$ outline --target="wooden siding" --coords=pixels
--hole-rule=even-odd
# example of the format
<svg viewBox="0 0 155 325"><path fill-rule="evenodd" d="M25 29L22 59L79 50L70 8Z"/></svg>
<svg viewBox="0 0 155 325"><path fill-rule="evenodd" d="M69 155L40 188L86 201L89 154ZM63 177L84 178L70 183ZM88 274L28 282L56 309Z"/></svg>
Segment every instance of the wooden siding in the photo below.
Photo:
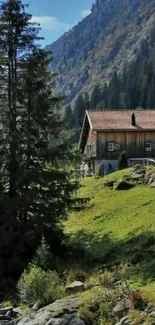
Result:
<svg viewBox="0 0 155 325"><path fill-rule="evenodd" d="M128 158L140 158L155 157L155 131L133 131L135 132L127 131L112 131L108 132L98 132L97 137L97 158L100 159L118 159L119 156L122 151L125 150ZM114 143L115 145L115 150L113 151L108 151L108 143ZM151 143L151 151L146 151L145 148L145 144L147 143Z"/></svg>
<svg viewBox="0 0 155 325"><path fill-rule="evenodd" d="M96 145L97 133L94 131L90 130L88 136L87 135L87 140L86 145L84 150L84 154L91 156L94 156L95 158L96 154ZM92 145L90 146L92 146L91 150L88 150L88 146Z"/></svg>

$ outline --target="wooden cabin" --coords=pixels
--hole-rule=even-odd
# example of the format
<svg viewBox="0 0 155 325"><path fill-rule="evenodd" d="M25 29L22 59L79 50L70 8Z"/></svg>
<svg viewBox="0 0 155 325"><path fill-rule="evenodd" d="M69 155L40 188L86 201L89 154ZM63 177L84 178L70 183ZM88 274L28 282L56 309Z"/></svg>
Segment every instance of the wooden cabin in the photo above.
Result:
<svg viewBox="0 0 155 325"><path fill-rule="evenodd" d="M80 137L80 141L79 145L81 150L84 155L84 161L89 167L90 174L95 174L99 166L103 161L104 165L104 171L107 173L113 170L117 169L117 161L119 156L122 151L125 151L127 156L128 160L133 159L137 160L139 158L155 158L155 110L128 110L92 111L86 111L86 112Z"/></svg>

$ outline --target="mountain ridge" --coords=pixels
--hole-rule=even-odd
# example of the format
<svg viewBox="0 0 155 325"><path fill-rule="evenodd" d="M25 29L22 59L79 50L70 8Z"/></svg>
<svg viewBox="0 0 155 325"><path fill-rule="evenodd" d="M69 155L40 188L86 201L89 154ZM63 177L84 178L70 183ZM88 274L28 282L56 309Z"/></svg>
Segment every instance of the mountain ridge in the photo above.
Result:
<svg viewBox="0 0 155 325"><path fill-rule="evenodd" d="M51 64L51 69L60 73L58 80L62 93L67 96L67 103L73 104L79 93L89 92L90 94L97 83L102 85L110 79L114 71L120 71L124 64L132 60L139 50L141 41L147 38L147 35L153 26L155 19L155 0L106 0L96 0L92 7L90 15L85 18L51 45L49 45L45 48L52 50L53 54L53 60Z"/></svg>

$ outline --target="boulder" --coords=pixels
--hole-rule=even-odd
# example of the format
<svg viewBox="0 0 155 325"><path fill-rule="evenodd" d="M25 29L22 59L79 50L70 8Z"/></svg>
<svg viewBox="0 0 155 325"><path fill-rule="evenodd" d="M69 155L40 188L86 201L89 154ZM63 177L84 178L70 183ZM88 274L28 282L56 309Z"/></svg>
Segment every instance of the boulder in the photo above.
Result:
<svg viewBox="0 0 155 325"><path fill-rule="evenodd" d="M13 313L18 314L24 316L25 316L26 311L25 311L18 307L14 308L13 309Z"/></svg>
<svg viewBox="0 0 155 325"><path fill-rule="evenodd" d="M132 184L131 184L127 182L123 181L120 181L116 184L115 189L116 190L128 190L134 187L136 185Z"/></svg>
<svg viewBox="0 0 155 325"><path fill-rule="evenodd" d="M128 318L128 316L123 317L120 321L119 324L120 325L132 325L132 323Z"/></svg>
<svg viewBox="0 0 155 325"><path fill-rule="evenodd" d="M152 176L152 171L151 170L147 170L145 174L145 182L148 183L149 183L150 179Z"/></svg>
<svg viewBox="0 0 155 325"><path fill-rule="evenodd" d="M84 291L84 284L80 281L74 281L74 282L70 284L70 285L66 287L66 292L69 294L75 293L79 292Z"/></svg>
<svg viewBox="0 0 155 325"><path fill-rule="evenodd" d="M154 182L150 184L150 187L155 188L155 180Z"/></svg>
<svg viewBox="0 0 155 325"><path fill-rule="evenodd" d="M34 312L27 316L26 316L19 320L18 325L74 325L85 325L82 320L78 317L77 316L77 312L82 303L82 302L81 298L75 298L67 299L69 298L65 298L56 301L53 303L38 310L38 311ZM4 324L7 325L13 325L17 323L15 323L11 322Z"/></svg>
<svg viewBox="0 0 155 325"><path fill-rule="evenodd" d="M148 316L153 317L155 317L155 311L154 311L150 313L149 312Z"/></svg>
<svg viewBox="0 0 155 325"><path fill-rule="evenodd" d="M11 306L7 307L4 307L0 308L0 315L6 315L7 312L13 310L13 307Z"/></svg>
<svg viewBox="0 0 155 325"><path fill-rule="evenodd" d="M132 180L138 181L143 179L144 178L144 174L133 172L134 173L130 173L132 174L130 175Z"/></svg>
<svg viewBox="0 0 155 325"><path fill-rule="evenodd" d="M143 166L139 164L136 164L134 167L134 172L136 172L138 174L143 174L141 173L145 174L146 170L147 169Z"/></svg>
<svg viewBox="0 0 155 325"><path fill-rule="evenodd" d="M85 325L84 321L79 317L76 317L73 319L72 320L70 323L70 325Z"/></svg>
<svg viewBox="0 0 155 325"><path fill-rule="evenodd" d="M113 311L117 316L121 317L124 317L126 312L132 307L131 304L130 300L126 298L127 299L123 299L117 303L115 307L114 306Z"/></svg>
<svg viewBox="0 0 155 325"><path fill-rule="evenodd" d="M154 182L155 182L155 173L152 173L149 178L148 181L148 185L149 185Z"/></svg>
<svg viewBox="0 0 155 325"><path fill-rule="evenodd" d="M3 320L1 321L5 320L4 321L9 320L10 322L11 318L12 317L5 315L0 315L0 320Z"/></svg>

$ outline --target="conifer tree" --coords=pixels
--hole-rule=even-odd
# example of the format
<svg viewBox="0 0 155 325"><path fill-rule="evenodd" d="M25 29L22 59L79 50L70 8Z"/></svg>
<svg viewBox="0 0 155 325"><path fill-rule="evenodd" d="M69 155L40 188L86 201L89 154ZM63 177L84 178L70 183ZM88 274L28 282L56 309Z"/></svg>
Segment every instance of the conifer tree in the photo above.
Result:
<svg viewBox="0 0 155 325"><path fill-rule="evenodd" d="M71 156L60 114L60 99L55 93L56 74L51 74L48 68L51 57L50 53L39 48L35 43L38 38L39 28L30 22L31 16L25 12L26 6L19 0L7 0L1 5L0 12L0 55L1 59L0 74L0 121L1 125L0 140L0 157L1 161L0 176L0 260L0 271L1 279L17 279L24 266L35 250L43 236L52 247L57 251L57 244L62 240L62 232L59 226L59 222L64 219L69 208L73 208L76 203L72 195L78 186L77 182L71 181L70 174L65 171L65 165L69 163ZM6 281L0 286L7 290Z"/></svg>

